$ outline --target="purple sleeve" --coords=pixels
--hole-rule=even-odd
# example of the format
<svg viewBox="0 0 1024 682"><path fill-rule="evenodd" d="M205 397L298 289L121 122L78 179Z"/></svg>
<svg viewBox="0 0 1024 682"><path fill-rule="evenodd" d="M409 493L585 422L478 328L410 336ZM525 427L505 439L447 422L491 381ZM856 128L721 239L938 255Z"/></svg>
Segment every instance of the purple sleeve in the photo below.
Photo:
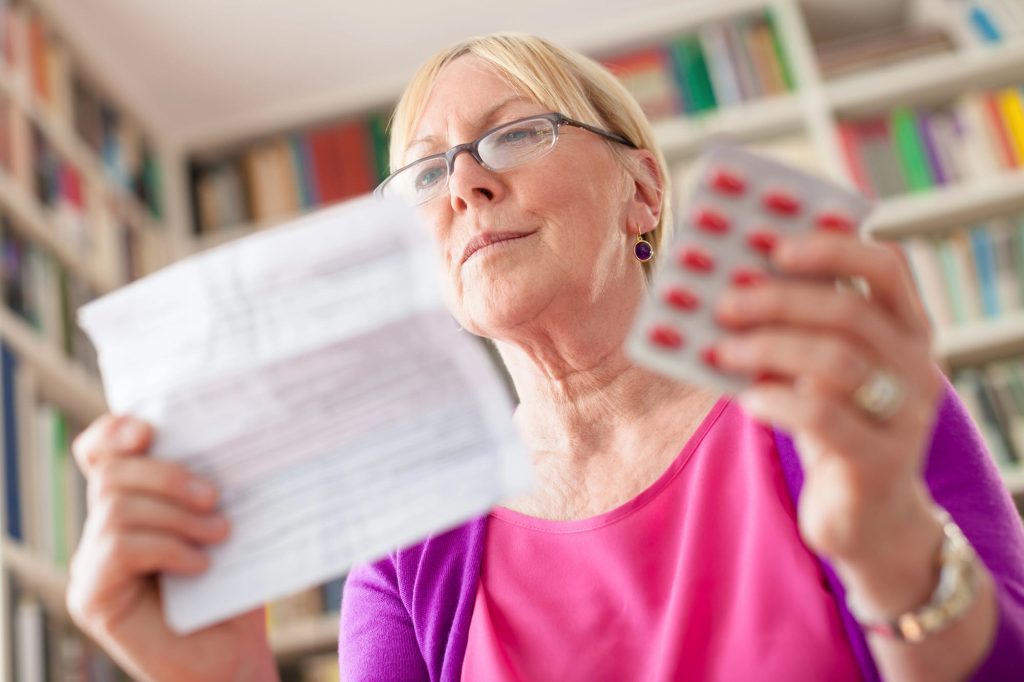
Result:
<svg viewBox="0 0 1024 682"><path fill-rule="evenodd" d="M935 500L950 512L994 577L997 588L999 619L997 634L992 648L971 679L979 681L1018 679L1024 667L1024 526L992 458L987 452L979 433L949 382L937 422L925 477Z"/></svg>
<svg viewBox="0 0 1024 682"><path fill-rule="evenodd" d="M341 606L339 641L340 680L426 680L428 675L414 632L412 620L399 595L394 563L390 556L376 563L359 566L351 571L345 584Z"/></svg>

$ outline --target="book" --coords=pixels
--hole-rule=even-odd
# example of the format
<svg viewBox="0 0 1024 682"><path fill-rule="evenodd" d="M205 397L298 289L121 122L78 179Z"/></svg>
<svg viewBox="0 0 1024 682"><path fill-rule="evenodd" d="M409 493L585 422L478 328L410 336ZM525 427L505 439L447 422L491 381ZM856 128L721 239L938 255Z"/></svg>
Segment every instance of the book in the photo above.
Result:
<svg viewBox="0 0 1024 682"><path fill-rule="evenodd" d="M1012 222L1009 218L1002 217L994 219L988 223L988 229L991 239L992 249L995 258L996 272L996 285L1000 308L1004 313L1021 309L1024 301L1021 296L1020 282L1023 273L1016 258L1020 248L1017 242L1017 235Z"/></svg>
<svg viewBox="0 0 1024 682"><path fill-rule="evenodd" d="M672 57L668 49L660 46L656 46L605 59L603 63L623 84L632 94L648 117L654 120L672 117L684 111L682 99L673 70Z"/></svg>
<svg viewBox="0 0 1024 682"><path fill-rule="evenodd" d="M903 174L907 182L907 189L911 192L917 192L929 189L935 184L929 165L926 152L919 134L917 118L909 108L903 107L898 107L890 114L890 123L894 144Z"/></svg>
<svg viewBox="0 0 1024 682"><path fill-rule="evenodd" d="M1012 159L1015 167L1024 167L1024 102L1020 88L1002 88L995 94L1002 119L1005 127L1007 140L1010 147Z"/></svg>
<svg viewBox="0 0 1024 682"><path fill-rule="evenodd" d="M906 255L916 284L927 312L936 330L945 330L953 327L956 323L945 289L942 267L938 255L938 247L934 238L928 235L914 235L899 242Z"/></svg>
<svg viewBox="0 0 1024 682"><path fill-rule="evenodd" d="M680 89L686 105L686 112L693 114L698 114L716 109L718 105L704 53L699 38L695 36L682 36L671 43L671 52L676 70L676 77L682 85Z"/></svg>
<svg viewBox="0 0 1024 682"><path fill-rule="evenodd" d="M816 44L815 51L823 78L832 79L889 64L931 55L951 52L955 46L948 32L939 27L925 26L892 26L864 35L847 36Z"/></svg>
<svg viewBox="0 0 1024 682"><path fill-rule="evenodd" d="M721 24L710 23L701 26L698 33L702 49L705 56L711 82L716 101L720 107L739 103L745 99L738 80L737 70L726 37L724 28Z"/></svg>
<svg viewBox="0 0 1024 682"><path fill-rule="evenodd" d="M973 260L978 279L983 316L990 318L999 317L1001 313L996 282L996 265L988 226L981 225L969 229L969 235Z"/></svg>

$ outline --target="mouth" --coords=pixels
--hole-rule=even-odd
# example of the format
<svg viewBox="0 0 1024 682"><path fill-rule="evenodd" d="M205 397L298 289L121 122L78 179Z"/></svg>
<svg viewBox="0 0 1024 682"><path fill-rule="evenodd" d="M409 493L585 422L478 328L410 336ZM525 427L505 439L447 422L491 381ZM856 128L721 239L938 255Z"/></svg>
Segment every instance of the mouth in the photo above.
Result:
<svg viewBox="0 0 1024 682"><path fill-rule="evenodd" d="M482 249L497 243L523 238L534 234L536 230L529 232L501 232L481 233L471 239L467 245L464 251L461 263L465 263L473 254Z"/></svg>

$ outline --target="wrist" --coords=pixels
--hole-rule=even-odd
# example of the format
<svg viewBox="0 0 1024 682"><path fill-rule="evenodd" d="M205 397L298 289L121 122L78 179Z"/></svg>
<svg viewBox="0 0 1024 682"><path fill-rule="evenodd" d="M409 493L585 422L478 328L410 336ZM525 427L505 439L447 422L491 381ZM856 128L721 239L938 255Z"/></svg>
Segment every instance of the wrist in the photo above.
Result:
<svg viewBox="0 0 1024 682"><path fill-rule="evenodd" d="M833 560L833 564L846 589L866 611L878 617L891 617L916 608L927 602L938 583L942 563L943 525L935 515L933 504L927 496L915 496L913 501L894 507L891 514L882 509L876 509L879 519L873 541L866 544L864 551L854 555Z"/></svg>
<svg viewBox="0 0 1024 682"><path fill-rule="evenodd" d="M933 512L942 529L942 541L939 552L937 584L926 600L913 607L902 610L895 614L886 613L883 606L866 607L855 592L847 593L847 604L863 628L869 632L904 642L918 643L948 629L968 613L975 601L983 572L973 547L945 509L936 506Z"/></svg>

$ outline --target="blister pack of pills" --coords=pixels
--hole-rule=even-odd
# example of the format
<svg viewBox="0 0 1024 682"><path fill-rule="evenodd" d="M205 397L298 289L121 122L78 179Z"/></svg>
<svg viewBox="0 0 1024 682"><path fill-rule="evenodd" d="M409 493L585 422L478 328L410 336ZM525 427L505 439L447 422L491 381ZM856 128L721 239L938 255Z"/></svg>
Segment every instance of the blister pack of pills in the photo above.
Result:
<svg viewBox="0 0 1024 682"><path fill-rule="evenodd" d="M782 276L772 265L768 256L781 236L824 229L856 234L871 208L871 202L859 194L774 160L732 146L722 145L712 148L701 157L675 201L675 229L673 238L659 253L649 296L640 309L625 343L628 355L638 364L671 377L725 392L736 393L751 383L751 377L727 373L717 368L712 346L726 331L715 321L714 310L719 295L731 286L749 286L767 277Z"/></svg>

